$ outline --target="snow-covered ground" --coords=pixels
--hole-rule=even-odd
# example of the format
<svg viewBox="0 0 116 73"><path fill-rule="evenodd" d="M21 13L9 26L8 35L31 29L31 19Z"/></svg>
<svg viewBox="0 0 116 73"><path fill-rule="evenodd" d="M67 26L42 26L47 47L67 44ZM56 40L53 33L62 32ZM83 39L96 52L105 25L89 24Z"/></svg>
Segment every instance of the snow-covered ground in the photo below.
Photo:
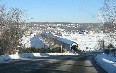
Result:
<svg viewBox="0 0 116 73"><path fill-rule="evenodd" d="M92 32L88 34L84 34L72 33L62 33L62 36L60 37L68 39L77 43L80 50L87 51L95 51L100 49L100 47L101 49L103 45L103 41L101 40L104 40L104 45L107 46L111 43L112 44L114 44L112 45L116 47L116 38L115 40L116 36L113 36L113 39L109 34L97 33L92 33Z"/></svg>
<svg viewBox="0 0 116 73"><path fill-rule="evenodd" d="M0 63L9 62L13 61L14 60L21 60L23 58L31 58L44 57L48 57L54 55L58 56L61 55L78 55L78 53L22 53L24 54L20 54L6 55L1 55L0 58Z"/></svg>
<svg viewBox="0 0 116 73"><path fill-rule="evenodd" d="M62 36L52 35L52 36L49 34L48 33L49 36L54 38L56 36L64 39L68 39L68 40L76 42L78 45L78 49L85 51L96 51L100 49L101 48L103 48L103 39L104 41L104 45L107 46L111 43L112 45L116 47L116 38L115 40L116 36L113 37L113 38L108 34L103 34L102 32L100 33L92 33L92 32L88 34L82 34L74 33L70 33L62 32ZM29 47L33 47L37 48L48 47L49 45L44 42L39 35L36 35L36 33L34 33L28 36L23 36L21 43L22 43L24 47L28 48Z"/></svg>
<svg viewBox="0 0 116 73"><path fill-rule="evenodd" d="M48 53L46 54L53 55L80 55L77 53Z"/></svg>
<svg viewBox="0 0 116 73"><path fill-rule="evenodd" d="M112 34L113 35L112 38L110 33L109 34L105 34L101 32L102 33L98 33L92 32L88 34L82 34L74 33L62 32L62 35L59 36L54 34L50 34L45 32L41 33L45 35L43 36L46 36L50 38L53 38L54 40L54 38L58 40L62 40L60 41L67 43L65 42L69 42L64 40L65 39L66 39L70 41L75 42L78 44L78 49L82 50L83 51L98 51L98 50L103 48L103 42L106 49L108 45L111 44L115 47L116 47L116 38L115 34L116 33Z"/></svg>
<svg viewBox="0 0 116 73"><path fill-rule="evenodd" d="M108 55L103 53L104 54L100 54L95 57L95 59L100 66L106 71L109 73L116 73L116 57L111 54Z"/></svg>

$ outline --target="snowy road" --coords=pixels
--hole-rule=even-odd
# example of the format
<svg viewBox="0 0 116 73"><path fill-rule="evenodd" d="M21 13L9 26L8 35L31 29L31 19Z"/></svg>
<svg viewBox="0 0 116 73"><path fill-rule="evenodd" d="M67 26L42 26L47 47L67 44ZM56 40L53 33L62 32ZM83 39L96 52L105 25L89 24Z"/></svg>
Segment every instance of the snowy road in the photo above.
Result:
<svg viewBox="0 0 116 73"><path fill-rule="evenodd" d="M25 59L21 61L12 62L8 63L0 64L0 73L106 73L100 66L96 64L96 63L93 59L93 55L79 55L77 56L52 56L48 58L43 58L29 59Z"/></svg>

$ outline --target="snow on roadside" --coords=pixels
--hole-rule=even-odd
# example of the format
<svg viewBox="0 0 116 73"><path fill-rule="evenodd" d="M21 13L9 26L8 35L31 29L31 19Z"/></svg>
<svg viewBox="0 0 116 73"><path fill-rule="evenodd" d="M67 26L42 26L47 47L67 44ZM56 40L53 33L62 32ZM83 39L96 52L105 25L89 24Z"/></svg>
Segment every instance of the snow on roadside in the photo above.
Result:
<svg viewBox="0 0 116 73"><path fill-rule="evenodd" d="M21 60L23 58L30 58L43 57L48 57L50 56L46 53L22 53L24 54L19 54L7 55L1 55L0 58L0 63L6 62L10 61L8 62L15 60Z"/></svg>
<svg viewBox="0 0 116 73"><path fill-rule="evenodd" d="M102 53L104 54L100 54L95 57L96 62L106 71L109 73L116 73L116 57L115 57L110 54L109 55Z"/></svg>
<svg viewBox="0 0 116 73"><path fill-rule="evenodd" d="M80 55L77 53L47 53L50 55Z"/></svg>
<svg viewBox="0 0 116 73"><path fill-rule="evenodd" d="M1 55L0 58L0 63L11 61L16 60L21 60L23 58L32 58L43 57L47 57L55 55L78 55L78 53L22 53L24 54L20 54L6 55Z"/></svg>
<svg viewBox="0 0 116 73"><path fill-rule="evenodd" d="M45 53L24 53L19 55L21 56L19 57L24 58L30 58L43 57L49 57L49 54Z"/></svg>

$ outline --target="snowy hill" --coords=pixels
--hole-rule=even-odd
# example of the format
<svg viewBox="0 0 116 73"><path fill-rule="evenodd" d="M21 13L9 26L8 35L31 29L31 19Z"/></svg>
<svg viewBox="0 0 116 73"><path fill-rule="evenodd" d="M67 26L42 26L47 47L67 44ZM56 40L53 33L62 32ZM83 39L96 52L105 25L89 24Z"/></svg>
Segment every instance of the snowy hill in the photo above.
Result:
<svg viewBox="0 0 116 73"><path fill-rule="evenodd" d="M85 34L71 33L67 34L69 33L62 33L62 36L60 37L68 39L77 43L80 50L89 51L97 50L101 48L103 48L102 44L103 46L103 41L101 40L104 40L104 44L106 48L110 43L114 45L116 48L116 42L115 37L116 39L115 35L114 38L111 38L109 34L97 33Z"/></svg>

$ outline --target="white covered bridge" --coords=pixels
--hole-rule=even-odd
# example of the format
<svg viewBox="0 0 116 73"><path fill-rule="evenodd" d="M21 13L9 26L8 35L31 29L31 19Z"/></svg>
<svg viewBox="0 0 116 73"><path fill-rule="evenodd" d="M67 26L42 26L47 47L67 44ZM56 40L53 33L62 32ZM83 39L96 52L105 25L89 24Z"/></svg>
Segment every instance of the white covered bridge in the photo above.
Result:
<svg viewBox="0 0 116 73"><path fill-rule="evenodd" d="M48 33L44 32L42 32L41 35L43 38L48 39L49 39L53 42L55 42L52 44L56 45L54 44L58 44L62 47L61 48L66 50L67 51L71 51L71 47L74 45L78 46L76 45L79 45L75 42L64 38L62 38L59 36Z"/></svg>

